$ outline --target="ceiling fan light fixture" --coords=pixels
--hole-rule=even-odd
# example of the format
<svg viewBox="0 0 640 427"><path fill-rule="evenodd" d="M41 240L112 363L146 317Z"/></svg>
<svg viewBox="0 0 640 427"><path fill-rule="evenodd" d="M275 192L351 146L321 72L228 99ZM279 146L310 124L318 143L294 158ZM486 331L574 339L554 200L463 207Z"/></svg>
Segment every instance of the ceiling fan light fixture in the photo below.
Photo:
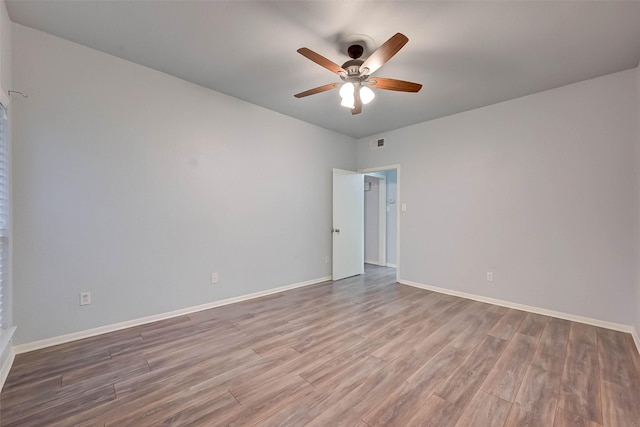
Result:
<svg viewBox="0 0 640 427"><path fill-rule="evenodd" d="M370 88L366 86L362 86L360 89L360 97L362 101L363 104L367 104L371 102L375 97L375 94Z"/></svg>
<svg viewBox="0 0 640 427"><path fill-rule="evenodd" d="M394 56L408 41L407 37L400 33L396 33L374 51L365 59L360 59L365 52L371 52L372 48L367 44L351 37L347 46L347 53L351 59L341 66L319 54L305 47L298 49L297 52L326 69L338 75L343 83L331 83L295 94L294 97L300 98L324 92L338 87L341 99L341 106L351 109L351 115L361 114L363 105L369 103L375 98L375 94L371 87L378 89L402 92L419 92L423 85L417 83L401 80L379 77L374 77L370 80L371 75ZM365 36L359 35L357 39L369 39Z"/></svg>
<svg viewBox="0 0 640 427"><path fill-rule="evenodd" d="M351 109L355 108L355 98L352 96L348 97L343 97L340 105L347 108Z"/></svg>
<svg viewBox="0 0 640 427"><path fill-rule="evenodd" d="M353 98L354 96L354 92L355 88L352 82L345 82L341 87L339 93L342 99L349 98Z"/></svg>

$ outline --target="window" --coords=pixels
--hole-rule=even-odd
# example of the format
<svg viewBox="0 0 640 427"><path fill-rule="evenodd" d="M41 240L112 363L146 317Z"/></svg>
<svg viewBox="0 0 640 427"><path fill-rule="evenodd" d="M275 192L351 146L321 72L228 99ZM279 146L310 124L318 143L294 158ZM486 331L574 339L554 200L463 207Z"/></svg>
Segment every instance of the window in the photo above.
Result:
<svg viewBox="0 0 640 427"><path fill-rule="evenodd" d="M0 328L7 327L6 311L5 307L7 294L6 295L9 246L8 213L9 210L8 201L9 190L8 185L8 152L7 129L7 115L6 108L0 103Z"/></svg>

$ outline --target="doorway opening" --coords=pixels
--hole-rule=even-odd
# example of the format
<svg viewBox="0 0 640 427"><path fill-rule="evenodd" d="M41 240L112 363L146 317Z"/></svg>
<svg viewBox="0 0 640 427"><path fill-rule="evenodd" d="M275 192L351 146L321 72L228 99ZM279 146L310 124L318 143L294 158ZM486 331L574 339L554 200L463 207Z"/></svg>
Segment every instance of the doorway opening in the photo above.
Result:
<svg viewBox="0 0 640 427"><path fill-rule="evenodd" d="M373 266L387 267L395 269L396 281L399 276L399 239L400 219L398 202L399 198L399 185L400 165L394 165L377 168L358 170L364 175L364 263Z"/></svg>

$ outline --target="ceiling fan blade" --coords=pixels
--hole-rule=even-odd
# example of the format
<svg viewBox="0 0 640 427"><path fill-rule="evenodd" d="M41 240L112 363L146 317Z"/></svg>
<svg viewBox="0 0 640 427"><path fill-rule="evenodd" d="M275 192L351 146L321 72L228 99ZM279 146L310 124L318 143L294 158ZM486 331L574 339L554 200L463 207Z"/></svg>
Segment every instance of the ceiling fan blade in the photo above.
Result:
<svg viewBox="0 0 640 427"><path fill-rule="evenodd" d="M398 52L408 41L408 38L404 35L400 33L397 33L379 47L371 56L368 57L360 67L360 73L364 75L370 75L376 71Z"/></svg>
<svg viewBox="0 0 640 427"><path fill-rule="evenodd" d="M299 98L300 98L315 94L330 90L334 88L340 84L338 83L331 83L325 85L308 90L294 95L294 97Z"/></svg>
<svg viewBox="0 0 640 427"><path fill-rule="evenodd" d="M312 61L334 73L342 73L346 74L346 70L344 70L341 66L337 64L317 53L307 48L303 47L296 51Z"/></svg>
<svg viewBox="0 0 640 427"><path fill-rule="evenodd" d="M374 77L369 82L371 87L376 87L374 88L389 90L405 92L417 92L421 90L422 84L415 83L407 81L380 77Z"/></svg>
<svg viewBox="0 0 640 427"><path fill-rule="evenodd" d="M352 115L360 114L362 112L362 108L363 104L361 98L359 88L355 91L354 96L354 107L351 111Z"/></svg>

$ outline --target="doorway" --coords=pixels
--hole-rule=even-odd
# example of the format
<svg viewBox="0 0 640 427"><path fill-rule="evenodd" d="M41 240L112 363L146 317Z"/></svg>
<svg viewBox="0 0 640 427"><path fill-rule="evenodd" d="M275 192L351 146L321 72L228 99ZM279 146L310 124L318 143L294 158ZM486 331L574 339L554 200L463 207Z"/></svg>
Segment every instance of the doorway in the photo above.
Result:
<svg viewBox="0 0 640 427"><path fill-rule="evenodd" d="M365 188L364 175L377 179L377 219L373 223L377 225L374 254L378 265L384 265L384 268L395 268L395 278L399 279L400 257L400 240L399 236L400 224L400 210L397 202L400 198L400 165L393 165L356 171L333 169L333 223L331 231L333 236L332 253L332 281L365 273L365 218L364 205L365 193L373 191L373 183Z"/></svg>
<svg viewBox="0 0 640 427"><path fill-rule="evenodd" d="M387 199L386 195L387 183L386 174L377 172L364 175L364 260L365 264L371 264L381 266L387 266L386 246L387 228Z"/></svg>
<svg viewBox="0 0 640 427"><path fill-rule="evenodd" d="M399 232L400 226L399 203L399 185L400 165L392 165L383 167L359 170L364 175L364 256L365 264L396 268L396 281L399 276Z"/></svg>

